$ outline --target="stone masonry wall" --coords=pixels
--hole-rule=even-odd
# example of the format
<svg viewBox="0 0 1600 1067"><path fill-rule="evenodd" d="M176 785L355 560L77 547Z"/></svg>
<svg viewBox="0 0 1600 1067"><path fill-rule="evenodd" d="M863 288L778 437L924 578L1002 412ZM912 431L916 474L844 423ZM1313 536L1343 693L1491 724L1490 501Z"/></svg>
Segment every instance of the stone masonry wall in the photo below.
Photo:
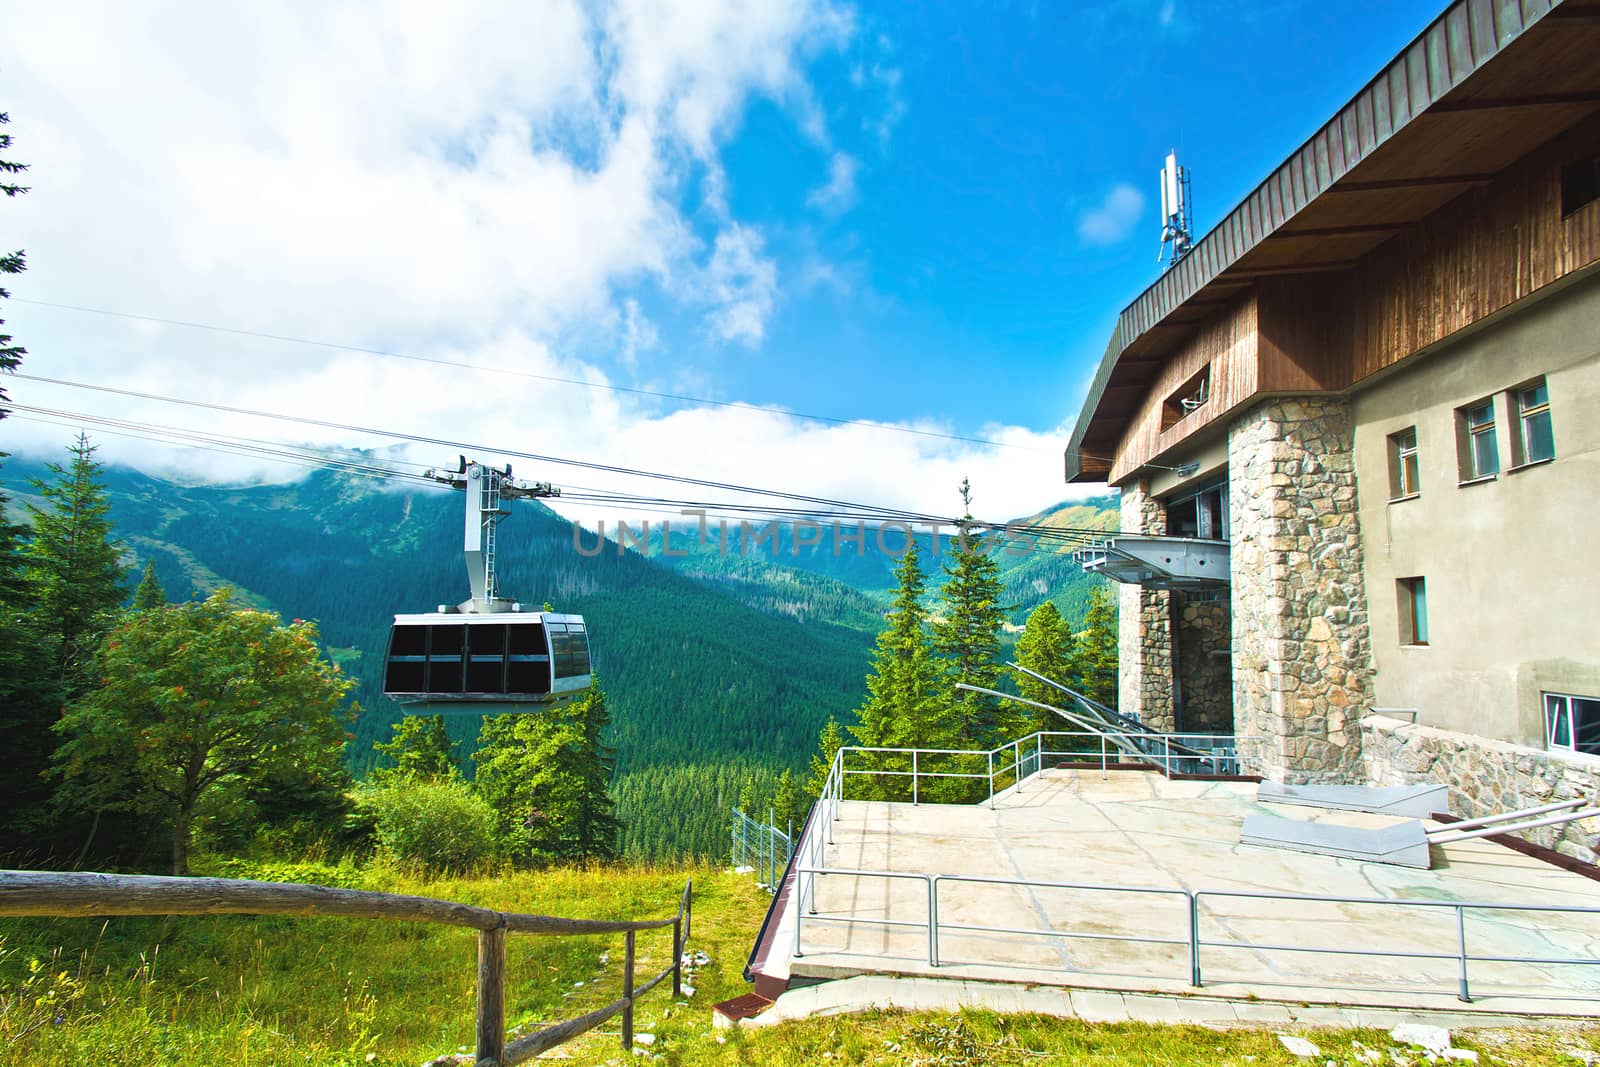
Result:
<svg viewBox="0 0 1600 1067"><path fill-rule="evenodd" d="M1123 584L1119 593L1119 711L1138 715L1144 724L1161 732L1174 730L1171 619L1168 592ZM1121 532L1165 535L1166 529L1165 507L1150 497L1148 481L1143 480L1121 487Z"/></svg>
<svg viewBox="0 0 1600 1067"><path fill-rule="evenodd" d="M1467 817L1519 810L1579 796L1600 797L1600 764L1572 756L1415 724L1386 716L1368 715L1359 722L1362 760L1371 784L1381 786L1436 783L1450 787L1450 812ZM1585 862L1596 863L1600 819L1591 819L1521 832L1523 838Z"/></svg>
<svg viewBox="0 0 1600 1067"><path fill-rule="evenodd" d="M1175 593L1173 607L1176 620L1178 653L1176 669L1180 699L1177 717L1179 731L1192 733L1232 733L1234 728L1230 647L1232 636L1228 599L1195 599L1192 594Z"/></svg>
<svg viewBox="0 0 1600 1067"><path fill-rule="evenodd" d="M1229 437L1234 719L1242 750L1269 779L1290 782L1363 780L1357 719L1372 702L1372 662L1352 454L1353 428L1348 401L1318 397L1271 400L1234 422Z"/></svg>

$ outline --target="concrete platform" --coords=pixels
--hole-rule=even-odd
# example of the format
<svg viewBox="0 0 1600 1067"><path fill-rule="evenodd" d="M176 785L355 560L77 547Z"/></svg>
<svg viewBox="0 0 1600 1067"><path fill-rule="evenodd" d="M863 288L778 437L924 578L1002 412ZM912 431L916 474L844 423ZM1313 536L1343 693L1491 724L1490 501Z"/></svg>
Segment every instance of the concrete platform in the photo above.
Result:
<svg viewBox="0 0 1600 1067"><path fill-rule="evenodd" d="M1459 1009L1456 912L1451 908L1200 897L1201 941L1243 941L1250 948L1201 946L1202 988L1189 984L1187 896L940 882L939 966L928 964L927 882L829 874L816 879L815 914L805 917L802 957L794 958L794 907L783 909L766 972L821 979L877 974L1218 997L1445 1011ZM1600 907L1600 883L1482 839L1434 848L1431 871L1240 844L1244 817L1274 811L1256 800L1253 783L1171 781L1155 773L1056 770L999 796L995 807L845 801L825 860L827 867L1199 891L1233 891L1377 898L1387 901L1465 901ZM1592 965L1473 961L1469 966L1474 1010L1512 1014L1592 1015L1600 995L1600 916L1509 911L1467 913L1467 946L1474 955L1584 958ZM1397 820L1370 813L1305 809L1306 819L1341 826L1383 827ZM993 932L995 927L1100 935L1098 940ZM1377 957L1358 953L1369 950L1446 954L1444 959ZM833 923L838 918L892 920L905 926ZM1336 956L1290 950L1307 948L1353 950ZM1142 944L1117 938L1167 938L1171 944Z"/></svg>

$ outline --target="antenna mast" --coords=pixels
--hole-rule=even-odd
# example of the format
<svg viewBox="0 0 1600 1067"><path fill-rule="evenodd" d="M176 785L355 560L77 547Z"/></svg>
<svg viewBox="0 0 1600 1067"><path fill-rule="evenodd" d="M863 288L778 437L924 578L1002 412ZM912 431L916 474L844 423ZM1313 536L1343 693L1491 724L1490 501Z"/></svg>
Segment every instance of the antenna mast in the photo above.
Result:
<svg viewBox="0 0 1600 1067"><path fill-rule="evenodd" d="M552 498L561 494L548 483L521 483L512 478L510 464L502 471L477 462L468 463L463 455L455 472L428 469L425 476L465 492L464 551L472 598L457 606L460 612L474 614L498 613L516 610L519 605L497 596L495 560L496 527L510 512L510 501L517 498Z"/></svg>
<svg viewBox="0 0 1600 1067"><path fill-rule="evenodd" d="M1160 175L1162 210L1161 250L1157 259L1169 269L1191 250L1193 244L1190 175L1188 169L1177 164L1175 150L1168 155Z"/></svg>

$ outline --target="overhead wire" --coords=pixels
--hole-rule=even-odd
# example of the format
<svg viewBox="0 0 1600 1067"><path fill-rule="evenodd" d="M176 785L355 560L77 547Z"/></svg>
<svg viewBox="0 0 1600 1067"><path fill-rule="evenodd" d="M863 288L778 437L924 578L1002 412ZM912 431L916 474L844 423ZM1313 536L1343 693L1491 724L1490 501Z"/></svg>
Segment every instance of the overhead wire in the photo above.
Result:
<svg viewBox="0 0 1600 1067"><path fill-rule="evenodd" d="M592 504L620 504L656 514L674 510L679 514L748 521L750 516L884 524L899 523L928 526L933 534L941 528L963 529L962 519L846 501L537 454L313 419L18 373L18 378L115 394L360 433L369 433L398 440L570 465L636 477L659 479L809 505L796 506L744 501L677 499L589 487L562 494L565 501ZM119 436L137 436L234 455L253 455L306 466L385 478L402 478L429 483L418 463L396 459L386 466L368 461L359 450L329 449L206 432L14 403L13 409L71 423L84 422L107 428ZM1013 544L1022 539L1068 547L1083 545L1107 535L1099 528L1044 524L996 523L967 520L966 529L991 531L1002 537L1001 544Z"/></svg>
<svg viewBox="0 0 1600 1067"><path fill-rule="evenodd" d="M532 372L309 338L299 337L202 322L111 310L82 305L14 297L13 302L61 310L307 346L521 378L530 380L714 407L744 409L833 425L870 427L877 430L1000 448L1041 451L1033 447L990 439L896 425L869 419L847 418L795 411L780 406L722 400L685 394Z"/></svg>

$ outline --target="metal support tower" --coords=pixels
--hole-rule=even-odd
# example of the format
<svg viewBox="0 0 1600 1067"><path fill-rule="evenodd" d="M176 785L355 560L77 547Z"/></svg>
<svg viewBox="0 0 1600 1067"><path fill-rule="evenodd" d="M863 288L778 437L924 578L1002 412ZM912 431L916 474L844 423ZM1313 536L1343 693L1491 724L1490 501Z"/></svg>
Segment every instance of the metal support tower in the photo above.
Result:
<svg viewBox="0 0 1600 1067"><path fill-rule="evenodd" d="M496 575L496 527L510 512L510 501L519 498L549 498L561 495L548 483L523 483L512 479L510 464L502 471L478 462L468 463L463 455L456 471L428 470L427 477L465 492L464 527L464 552L471 593L470 599L458 605L459 612L476 614L497 613L515 610L514 601L498 598Z"/></svg>

